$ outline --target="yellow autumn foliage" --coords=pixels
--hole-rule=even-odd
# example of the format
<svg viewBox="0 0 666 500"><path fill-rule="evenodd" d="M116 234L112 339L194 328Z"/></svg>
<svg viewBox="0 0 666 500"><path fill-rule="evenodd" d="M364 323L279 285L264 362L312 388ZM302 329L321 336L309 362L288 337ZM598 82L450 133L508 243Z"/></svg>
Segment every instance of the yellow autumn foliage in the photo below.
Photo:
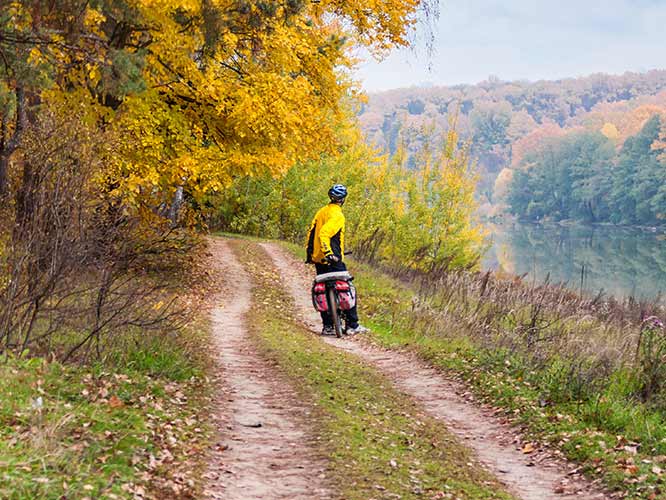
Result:
<svg viewBox="0 0 666 500"><path fill-rule="evenodd" d="M13 22L3 25L17 40L15 65L25 78L6 83L8 100L5 111L39 104L72 111L71 116L85 116L86 137L92 136L96 128L105 142L102 166L95 174L100 198L152 226L156 218L193 223L192 212L217 212L228 227L293 238L302 234L314 209L324 201L329 183L340 180L350 186L349 223L356 249L383 261L397 261L408 267L428 268L434 265L474 266L484 238L474 223L474 182L467 154L453 128L443 138L426 129L421 132L422 151L414 157L401 152L390 159L379 155L365 144L349 110L361 96L350 75L359 46L379 55L393 47L407 45L421 9L427 10L427 0L289 0L124 0L116 2L86 2L56 1L60 11L26 0L12 3ZM25 178L25 173L13 172L11 179Z"/></svg>
<svg viewBox="0 0 666 500"><path fill-rule="evenodd" d="M328 202L326 191L334 183L341 182L348 186L349 195L344 210L347 220L347 240L356 254L381 262L426 270L439 266L454 267L474 267L484 246L484 233L475 218L476 204L474 197L476 177L470 166L466 148L459 146L459 138L453 129L443 136L426 128L421 131L422 149L411 161L402 148L391 158L373 151L353 128L345 131L346 143L342 155L294 166L284 177L277 179L266 176L238 180L212 204L220 207L211 223L223 229L268 237L284 238L302 242L311 219L316 210Z"/></svg>
<svg viewBox="0 0 666 500"><path fill-rule="evenodd" d="M601 132L604 136L613 141L618 141L620 134L616 126L613 123L607 122L602 126Z"/></svg>
<svg viewBox="0 0 666 500"><path fill-rule="evenodd" d="M51 6L23 0L2 8L7 16L6 31L17 40L15 65L25 78L12 81L8 94L15 102L24 90L41 101L45 91L76 95L97 102L100 122L106 132L110 126L124 140L101 177L112 179L113 192L129 201L157 206L168 202L176 190L183 190L190 199L199 200L207 193L225 188L234 178L256 174L283 175L293 164L335 153L340 142L335 132L346 118L339 105L345 99L359 94L349 75L353 65L352 52L361 45L379 54L393 47L407 45L423 0L342 1L200 0L124 0L116 2L85 2L57 1Z"/></svg>
<svg viewBox="0 0 666 500"><path fill-rule="evenodd" d="M138 169L138 175L129 176L128 192L136 191L136 179L145 179L149 187L157 183L173 187L184 184L194 197L223 188L234 177L264 173L280 175L296 162L317 158L321 153L334 153L337 142L334 131L344 117L339 108L340 100L355 89L344 71L350 68L349 49L360 44L382 50L407 43L407 36L420 2L416 0L384 2L304 2L290 14L281 3L273 3L274 10L266 10L265 3L222 0L137 0L136 8L152 27L145 75L148 85L156 89L141 96L142 104L130 103L119 112L120 128L141 134L143 148L134 155L129 151L122 157L130 159L119 168L125 173ZM217 13L215 43L208 42L204 19L207 11ZM181 19L185 15L193 20L184 31ZM159 159L148 151L161 148Z"/></svg>

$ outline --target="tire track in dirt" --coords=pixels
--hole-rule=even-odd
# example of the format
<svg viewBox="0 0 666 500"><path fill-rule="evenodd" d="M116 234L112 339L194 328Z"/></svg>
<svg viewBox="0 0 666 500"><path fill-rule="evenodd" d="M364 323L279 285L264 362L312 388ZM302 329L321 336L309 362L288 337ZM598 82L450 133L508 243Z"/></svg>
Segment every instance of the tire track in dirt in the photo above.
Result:
<svg viewBox="0 0 666 500"><path fill-rule="evenodd" d="M309 438L304 421L308 409L299 402L287 383L257 355L249 339L244 319L251 306L251 278L236 258L228 243L218 238L210 238L210 246L214 265L223 271L223 290L216 299L211 314L212 327L217 356L218 379L222 387L217 397L215 412L221 442L214 448L206 478L208 483L205 491L206 499L225 500L292 500L329 499L330 495L321 478L326 466L307 443Z"/></svg>
<svg viewBox="0 0 666 500"><path fill-rule="evenodd" d="M575 466L559 458L546 453L526 455L522 453L519 446L520 440L515 430L492 414L492 409L482 407L465 399L469 394L460 383L450 380L409 353L385 350L371 345L361 339L341 339L322 337L328 343L357 356L375 367L392 381L397 388L414 399L432 416L443 421L448 429L470 448L474 450L480 462L506 485L509 490L523 500L598 500L611 498L595 485L575 473ZM309 293L313 273L276 243L261 243L263 247L272 258L292 296L298 309L297 317L315 333L319 333L321 326L319 315L313 310Z"/></svg>

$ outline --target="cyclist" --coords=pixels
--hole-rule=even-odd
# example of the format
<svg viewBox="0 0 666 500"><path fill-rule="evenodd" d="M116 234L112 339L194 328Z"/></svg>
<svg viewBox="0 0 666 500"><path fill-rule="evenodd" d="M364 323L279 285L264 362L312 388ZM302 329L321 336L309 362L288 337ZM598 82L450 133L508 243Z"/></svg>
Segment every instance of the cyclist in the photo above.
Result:
<svg viewBox="0 0 666 500"><path fill-rule="evenodd" d="M319 210L316 214L312 222L307 241L307 262L315 265L317 275L333 272L347 271L344 258L345 219L342 210L347 194L347 188L341 184L336 184L327 191L331 202ZM345 311L345 332L350 335L367 332L369 330L359 324L356 305L352 309ZM334 334L333 320L328 312L321 312L323 326L322 335Z"/></svg>

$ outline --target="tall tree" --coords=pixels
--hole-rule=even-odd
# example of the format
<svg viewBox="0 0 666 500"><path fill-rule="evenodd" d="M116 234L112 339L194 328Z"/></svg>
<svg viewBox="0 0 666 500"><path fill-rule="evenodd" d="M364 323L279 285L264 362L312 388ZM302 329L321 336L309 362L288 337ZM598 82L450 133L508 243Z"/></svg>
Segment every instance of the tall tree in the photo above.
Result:
<svg viewBox="0 0 666 500"><path fill-rule="evenodd" d="M631 224L656 222L650 207L651 198L656 195L659 187L656 183L659 178L657 170L661 167L658 158L658 153L652 149L652 144L658 139L660 126L659 117L655 115L647 121L640 132L634 136L627 139L620 154L617 165L613 172L613 182L611 194L611 204L613 211L611 218L612 222Z"/></svg>
<svg viewBox="0 0 666 500"><path fill-rule="evenodd" d="M98 103L100 120L127 135L126 148L116 153L108 175L116 178L116 189L135 201L153 197L152 204L166 202L183 190L193 198L229 183L233 177L265 171L280 175L294 162L335 150L335 127L346 116L339 110L343 97L356 92L347 70L354 63L350 56L352 47L364 46L377 53L408 43L420 9L428 11L429 3L419 0L364 1L246 0L22 0L6 3L0 9L0 47L4 137L0 144L0 191L7 189L7 162L19 145L23 129L46 92L68 93Z"/></svg>

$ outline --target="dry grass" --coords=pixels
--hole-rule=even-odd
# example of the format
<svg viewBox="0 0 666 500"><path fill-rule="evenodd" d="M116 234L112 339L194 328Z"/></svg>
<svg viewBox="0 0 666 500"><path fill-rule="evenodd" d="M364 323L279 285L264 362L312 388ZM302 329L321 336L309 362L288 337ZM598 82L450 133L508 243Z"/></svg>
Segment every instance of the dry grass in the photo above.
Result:
<svg viewBox="0 0 666 500"><path fill-rule="evenodd" d="M400 277L414 292L408 314L402 316L406 326L425 335L470 337L480 347L504 351L510 355L519 355L536 369L543 369L557 360L568 367L567 379L577 386L576 397L579 391L596 392L608 385L611 374L626 370L635 376L635 395L644 401L661 405L661 390L666 383L666 370L655 370L666 354L666 341L663 323L666 313L663 306L656 302L640 302L630 299L623 302L605 296L583 297L559 285L544 284L538 285L529 284L520 279L502 279L486 273L440 269L425 273L401 269L384 269L388 274Z"/></svg>

